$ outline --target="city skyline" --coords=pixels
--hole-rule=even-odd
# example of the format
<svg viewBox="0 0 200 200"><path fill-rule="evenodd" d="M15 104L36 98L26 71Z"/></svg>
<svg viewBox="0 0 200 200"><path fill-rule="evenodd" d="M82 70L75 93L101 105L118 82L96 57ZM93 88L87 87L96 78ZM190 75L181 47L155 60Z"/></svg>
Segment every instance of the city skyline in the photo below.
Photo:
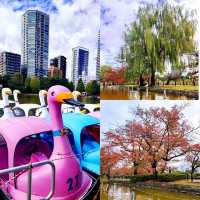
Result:
<svg viewBox="0 0 200 200"><path fill-rule="evenodd" d="M16 53L21 54L21 44L22 40L21 35L21 17L27 9L36 9L46 13L50 15L49 46L49 53L48 66L50 58L56 57L58 55L63 55L67 58L68 62L67 74L67 78L71 79L72 59L72 48L78 46L82 46L89 49L90 53L89 68L89 78L95 78L96 72L96 68L97 36L100 24L100 20L98 14L100 12L99 5L96 1L88 0L84 1L78 0L73 2L65 1L47 1L43 2L39 1L16 1L12 2L8 1L0 1L0 7L1 17L6 19L2 24L3 29L5 30L4 33L0 33L0 51L7 51Z"/></svg>

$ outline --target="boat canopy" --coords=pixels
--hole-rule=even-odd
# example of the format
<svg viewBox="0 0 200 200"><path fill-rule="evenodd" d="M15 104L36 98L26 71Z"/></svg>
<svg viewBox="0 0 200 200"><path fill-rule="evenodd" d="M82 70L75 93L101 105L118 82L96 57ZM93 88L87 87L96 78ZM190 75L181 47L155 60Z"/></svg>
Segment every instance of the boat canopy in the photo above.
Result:
<svg viewBox="0 0 200 200"><path fill-rule="evenodd" d="M63 119L64 127L70 129L72 132L74 137L74 141L76 146L77 152L79 154L81 154L81 133L83 129L84 128L88 126L97 125L100 123L100 120L92 116L84 114L78 113L63 113L62 117Z"/></svg>
<svg viewBox="0 0 200 200"><path fill-rule="evenodd" d="M62 117L63 119L64 127L67 128L68 128L73 132L80 135L83 128L87 126L98 124L100 123L100 120L93 116L79 113L63 113Z"/></svg>
<svg viewBox="0 0 200 200"><path fill-rule="evenodd" d="M0 134L4 139L7 145L8 149L9 166L11 167L13 163L14 153L16 147L18 143L21 139L31 135L44 132L51 131L51 127L45 120L35 117L19 117L17 118L12 118L4 120L0 120Z"/></svg>

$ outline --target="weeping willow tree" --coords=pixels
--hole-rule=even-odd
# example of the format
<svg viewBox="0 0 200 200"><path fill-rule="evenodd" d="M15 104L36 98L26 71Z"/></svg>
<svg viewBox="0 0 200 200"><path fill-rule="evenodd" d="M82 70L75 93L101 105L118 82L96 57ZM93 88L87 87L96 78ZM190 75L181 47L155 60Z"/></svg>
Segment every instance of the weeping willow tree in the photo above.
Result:
<svg viewBox="0 0 200 200"><path fill-rule="evenodd" d="M165 3L155 5L149 4L144 7L139 8L136 20L126 29L125 34L125 43L127 48L126 57L128 65L126 74L126 78L129 80L138 79L141 86L142 84L143 77L146 73L150 78L150 82L151 86L155 86L155 72L159 72L162 73L165 69L165 61L168 60L171 64L173 69L177 69L182 70L183 66L180 58L183 53L192 53L196 51L196 44L194 38L196 32L196 28L197 24L195 19L195 11L185 10L182 7L176 6L175 7Z"/></svg>

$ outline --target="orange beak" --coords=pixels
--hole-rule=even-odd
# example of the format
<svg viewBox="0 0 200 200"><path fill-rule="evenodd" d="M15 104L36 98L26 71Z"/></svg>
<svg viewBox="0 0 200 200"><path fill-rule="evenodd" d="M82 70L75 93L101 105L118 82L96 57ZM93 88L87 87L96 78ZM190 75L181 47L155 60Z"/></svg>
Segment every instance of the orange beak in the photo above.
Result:
<svg viewBox="0 0 200 200"><path fill-rule="evenodd" d="M72 93L70 92L63 92L59 93L56 97L56 101L60 103L64 103L64 100L72 99L73 97Z"/></svg>

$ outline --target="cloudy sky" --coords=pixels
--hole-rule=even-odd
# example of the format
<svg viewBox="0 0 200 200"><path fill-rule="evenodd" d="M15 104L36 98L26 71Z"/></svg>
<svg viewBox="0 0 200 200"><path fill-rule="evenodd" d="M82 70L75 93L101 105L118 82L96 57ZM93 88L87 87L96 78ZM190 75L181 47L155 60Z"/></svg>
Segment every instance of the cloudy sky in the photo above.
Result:
<svg viewBox="0 0 200 200"><path fill-rule="evenodd" d="M153 106L170 108L175 104L179 105L188 104L183 113L184 113L185 118L189 120L190 123L196 127L200 124L200 114L199 116L200 110L199 101L191 101L183 100L179 101L179 100L174 101L168 100L157 100L153 101L143 100L142 101L138 100L119 100L117 101L101 101L101 129L102 137L105 132L118 126L125 123L125 120L128 120L133 118L133 116L130 111L131 111L131 107L135 109L138 105L139 106L143 108L148 108ZM193 137L196 141L196 139L200 141L200 136L199 136L195 134Z"/></svg>
<svg viewBox="0 0 200 200"><path fill-rule="evenodd" d="M28 9L37 9L45 12L50 15L50 30L49 53L49 58L51 58L59 55L63 55L67 57L68 63L68 75L71 71L72 47L81 46L88 48L90 50L89 61L89 75L94 77L95 73L96 62L95 60L96 54L97 36L100 24L100 6L97 0L0 0L0 19L1 23L0 40L0 51L9 51L19 53L21 54L21 17L24 12Z"/></svg>
<svg viewBox="0 0 200 200"><path fill-rule="evenodd" d="M110 64L114 66L119 66L119 63L117 63L116 58L120 51L120 48L123 44L123 32L125 29L125 25L130 25L131 22L133 22L136 16L137 11L139 7L146 4L147 3L154 3L154 4L162 0L111 0L113 1L105 0L101 0L101 39L102 37L101 43L102 41L101 62L103 64ZM184 8L193 9L199 9L200 7L200 1L198 0L165 0L163 1L168 1L170 4L183 6ZM198 14L198 20L200 17L200 11ZM196 35L199 37L199 34Z"/></svg>
<svg viewBox="0 0 200 200"><path fill-rule="evenodd" d="M21 53L21 15L28 9L37 9L45 12L50 15L50 25L49 58L60 55L66 56L68 60L68 76L71 72L72 48L79 45L90 49L89 70L90 76L94 76L95 72L95 62L97 42L97 33L101 25L101 64L111 64L115 66L120 66L116 61L116 57L119 53L120 48L123 44L123 32L125 29L125 24L129 25L134 20L139 7L149 2L155 3L159 0L0 0L0 17L1 21L0 42L0 51L4 50L19 53ZM166 0L173 4L179 4L192 9L199 8L200 1L196 0ZM200 17L199 13L198 11L199 19Z"/></svg>

